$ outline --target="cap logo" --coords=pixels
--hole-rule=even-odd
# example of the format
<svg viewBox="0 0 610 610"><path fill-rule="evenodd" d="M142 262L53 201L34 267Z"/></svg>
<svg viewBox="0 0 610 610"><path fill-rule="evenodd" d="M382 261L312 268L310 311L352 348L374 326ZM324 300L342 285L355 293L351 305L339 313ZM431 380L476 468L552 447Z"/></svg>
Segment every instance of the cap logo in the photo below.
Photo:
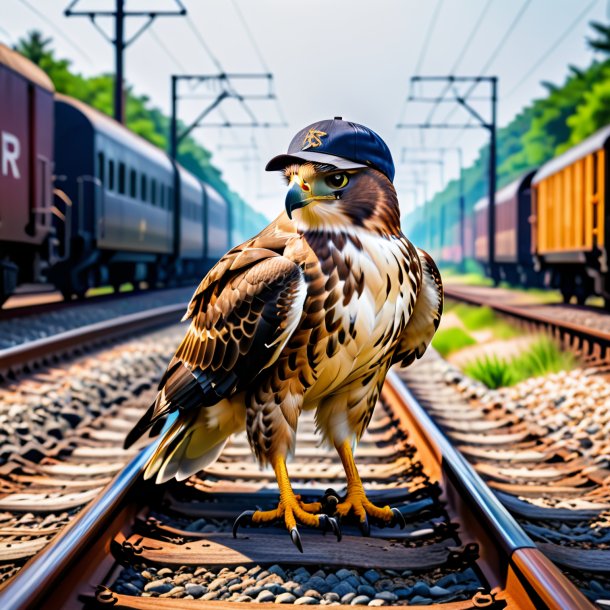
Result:
<svg viewBox="0 0 610 610"><path fill-rule="evenodd" d="M316 148L322 145L322 138L328 135L327 133L311 128L306 135L303 141L303 145L302 150L306 150L310 148Z"/></svg>

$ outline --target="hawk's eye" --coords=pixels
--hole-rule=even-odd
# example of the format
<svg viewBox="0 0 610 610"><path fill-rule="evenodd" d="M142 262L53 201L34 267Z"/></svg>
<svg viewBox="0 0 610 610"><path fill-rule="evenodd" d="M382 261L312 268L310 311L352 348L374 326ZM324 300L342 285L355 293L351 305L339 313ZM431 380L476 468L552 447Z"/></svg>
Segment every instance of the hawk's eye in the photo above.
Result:
<svg viewBox="0 0 610 610"><path fill-rule="evenodd" d="M349 179L347 174L343 173L339 173L337 174L333 174L325 178L326 184L332 188L337 189L345 187L348 183Z"/></svg>

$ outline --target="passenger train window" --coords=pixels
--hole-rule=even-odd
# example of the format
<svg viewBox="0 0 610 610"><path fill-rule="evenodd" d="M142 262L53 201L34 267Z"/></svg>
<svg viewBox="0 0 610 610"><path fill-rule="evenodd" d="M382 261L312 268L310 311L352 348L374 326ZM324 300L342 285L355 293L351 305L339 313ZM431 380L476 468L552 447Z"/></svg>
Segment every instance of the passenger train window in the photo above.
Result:
<svg viewBox="0 0 610 610"><path fill-rule="evenodd" d="M105 171L105 160L104 153L102 152L98 152L98 177L102 185L104 185Z"/></svg>
<svg viewBox="0 0 610 610"><path fill-rule="evenodd" d="M174 193L173 188L169 187L167 190L168 196L168 209L169 211L173 211L174 207Z"/></svg>
<svg viewBox="0 0 610 610"><path fill-rule="evenodd" d="M114 162L113 160L109 160L108 167L108 190L114 190Z"/></svg>
<svg viewBox="0 0 610 610"><path fill-rule="evenodd" d="M151 180L151 203L156 206L157 200L157 184L156 180L152 179Z"/></svg>
<svg viewBox="0 0 610 610"><path fill-rule="evenodd" d="M160 206L163 210L165 207L165 186L162 182L159 186L160 194Z"/></svg>
<svg viewBox="0 0 610 610"><path fill-rule="evenodd" d="M118 192L121 194L125 194L126 188L126 168L124 162L119 162L118 169Z"/></svg>
<svg viewBox="0 0 610 610"><path fill-rule="evenodd" d="M129 193L132 198L136 198L137 194L137 174L135 170L131 168L130 173L130 193Z"/></svg>
<svg viewBox="0 0 610 610"><path fill-rule="evenodd" d="M142 173L141 180L141 188L140 197L142 201L147 201L147 184L146 175Z"/></svg>

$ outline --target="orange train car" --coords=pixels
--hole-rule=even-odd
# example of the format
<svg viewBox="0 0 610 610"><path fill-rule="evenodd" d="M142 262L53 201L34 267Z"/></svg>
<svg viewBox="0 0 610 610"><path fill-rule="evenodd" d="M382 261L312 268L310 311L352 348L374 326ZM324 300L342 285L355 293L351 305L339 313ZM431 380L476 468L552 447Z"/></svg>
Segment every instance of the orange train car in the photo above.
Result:
<svg viewBox="0 0 610 610"><path fill-rule="evenodd" d="M608 207L607 196L608 163L610 142L610 126L606 126L576 146L542 166L532 180L532 232L531 247L535 269L545 274L545 282L548 286L559 288L566 303L575 295L578 303L583 304L589 295L598 295L604 298L606 306L610 306L610 278L608 272L608 256L606 246L609 240L606 216Z"/></svg>

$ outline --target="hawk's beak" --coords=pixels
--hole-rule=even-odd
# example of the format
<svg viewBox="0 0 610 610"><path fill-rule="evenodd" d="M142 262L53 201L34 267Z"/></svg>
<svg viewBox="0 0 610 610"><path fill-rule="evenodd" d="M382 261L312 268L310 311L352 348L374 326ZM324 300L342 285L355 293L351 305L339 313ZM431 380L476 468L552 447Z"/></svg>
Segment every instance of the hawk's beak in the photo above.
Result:
<svg viewBox="0 0 610 610"><path fill-rule="evenodd" d="M311 188L307 183L303 181L301 177L297 175L293 175L291 178L289 191L286 196L285 205L286 211L289 218L292 219L292 214L293 210L305 207L313 199L312 196Z"/></svg>

